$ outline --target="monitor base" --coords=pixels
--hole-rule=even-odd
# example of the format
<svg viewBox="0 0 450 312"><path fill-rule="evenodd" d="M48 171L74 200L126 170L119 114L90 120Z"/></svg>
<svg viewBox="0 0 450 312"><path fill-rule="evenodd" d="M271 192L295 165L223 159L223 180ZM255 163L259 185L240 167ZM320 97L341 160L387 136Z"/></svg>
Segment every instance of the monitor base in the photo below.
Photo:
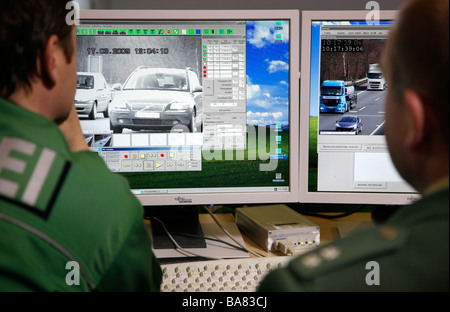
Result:
<svg viewBox="0 0 450 312"><path fill-rule="evenodd" d="M379 205L375 205L371 210L371 217L372 221L376 224L382 224L385 222L398 211L401 206L393 206Z"/></svg>
<svg viewBox="0 0 450 312"><path fill-rule="evenodd" d="M195 206L175 206L173 207L166 207L150 208L146 209L146 217L150 217L152 231L153 245L153 249L173 249L177 247L175 245L171 240L165 231L164 226L174 239L181 248L207 248L203 232L198 216L199 208ZM164 223L163 227L160 221Z"/></svg>

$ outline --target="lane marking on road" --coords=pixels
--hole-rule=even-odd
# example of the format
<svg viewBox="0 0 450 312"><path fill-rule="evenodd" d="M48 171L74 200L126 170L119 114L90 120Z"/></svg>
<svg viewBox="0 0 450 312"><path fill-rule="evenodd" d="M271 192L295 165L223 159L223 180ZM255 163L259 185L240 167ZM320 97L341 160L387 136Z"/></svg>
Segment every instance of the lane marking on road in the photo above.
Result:
<svg viewBox="0 0 450 312"><path fill-rule="evenodd" d="M385 121L375 129L370 135L374 135L385 123Z"/></svg>
<svg viewBox="0 0 450 312"><path fill-rule="evenodd" d="M366 108L366 106L362 107L359 111L360 112Z"/></svg>

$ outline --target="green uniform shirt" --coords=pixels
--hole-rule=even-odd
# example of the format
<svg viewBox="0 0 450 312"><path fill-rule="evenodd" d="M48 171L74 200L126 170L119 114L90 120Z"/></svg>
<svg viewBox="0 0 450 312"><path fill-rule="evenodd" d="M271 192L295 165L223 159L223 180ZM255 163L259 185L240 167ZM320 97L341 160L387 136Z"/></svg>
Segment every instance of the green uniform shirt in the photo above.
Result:
<svg viewBox="0 0 450 312"><path fill-rule="evenodd" d="M449 188L430 195L413 205L403 207L385 224L333 242L294 259L287 267L273 272L266 277L261 284L260 291L302 291L325 292L354 291L449 291Z"/></svg>
<svg viewBox="0 0 450 312"><path fill-rule="evenodd" d="M90 152L72 153L59 129L53 122L0 98L0 291L159 291L161 281L161 269L151 250L151 240L143 222L143 208L131 193L125 179L110 172L99 156Z"/></svg>

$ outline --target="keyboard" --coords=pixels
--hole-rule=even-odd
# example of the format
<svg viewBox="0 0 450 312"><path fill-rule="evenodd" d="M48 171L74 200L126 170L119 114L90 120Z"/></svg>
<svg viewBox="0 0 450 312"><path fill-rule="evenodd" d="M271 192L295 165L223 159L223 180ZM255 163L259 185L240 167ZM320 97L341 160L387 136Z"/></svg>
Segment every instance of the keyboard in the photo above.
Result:
<svg viewBox="0 0 450 312"><path fill-rule="evenodd" d="M163 272L163 280L161 288L161 292L253 292L257 291L259 284L268 273L273 270L282 267L294 258L290 256L283 256L281 257L250 258L204 261L161 265Z"/></svg>

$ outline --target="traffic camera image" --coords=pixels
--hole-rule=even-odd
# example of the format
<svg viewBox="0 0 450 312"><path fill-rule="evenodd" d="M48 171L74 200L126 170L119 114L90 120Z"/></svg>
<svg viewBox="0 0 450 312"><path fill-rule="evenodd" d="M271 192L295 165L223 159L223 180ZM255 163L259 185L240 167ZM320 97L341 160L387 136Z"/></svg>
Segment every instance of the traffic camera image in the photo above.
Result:
<svg viewBox="0 0 450 312"><path fill-rule="evenodd" d="M322 40L322 47L320 77L321 89L320 87L319 128L319 134L374 135L382 135L385 118L385 104L387 84L379 64L386 40L370 39L360 40ZM342 131L342 127L337 126L339 119L344 116L355 117L361 121L357 122L357 126L353 127L354 131ZM364 127L359 126L364 123Z"/></svg>

